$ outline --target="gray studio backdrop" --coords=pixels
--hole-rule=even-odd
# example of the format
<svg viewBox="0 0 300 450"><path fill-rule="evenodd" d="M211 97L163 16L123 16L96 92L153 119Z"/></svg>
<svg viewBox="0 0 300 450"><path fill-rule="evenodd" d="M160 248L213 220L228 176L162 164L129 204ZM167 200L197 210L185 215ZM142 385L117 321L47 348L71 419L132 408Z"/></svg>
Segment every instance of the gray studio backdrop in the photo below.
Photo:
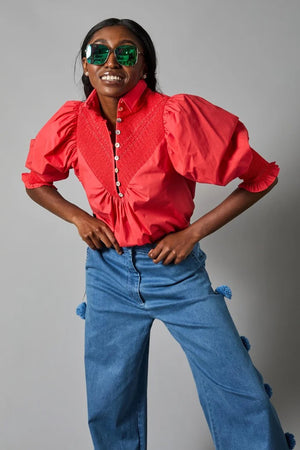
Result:
<svg viewBox="0 0 300 450"><path fill-rule="evenodd" d="M2 7L0 18L2 63L1 78L1 228L1 353L0 450L92 450L87 423L83 358L84 322L75 315L76 306L81 302L84 291L85 247L74 226L55 217L32 202L26 195L20 179L30 140L57 109L68 99L83 99L83 94L79 84L80 69L73 78L74 61L84 35L98 21L111 16L131 18L141 23L152 36L158 52L160 88L167 94L186 92L201 96L238 115L248 128L252 146L270 161L276 160L281 167L280 182L270 194L233 222L202 242L202 247L208 255L207 266L213 285L229 284L234 294L228 305L240 334L247 336L252 345L250 352L253 361L273 390L272 400L278 412L285 431L295 432L300 443L299 414L299 256L299 74L300 8L297 0L232 0L158 1L146 2L117 0L113 2L53 0L29 0L25 2L12 0ZM155 320L151 335L148 392L148 450L209 450L213 447L198 399L194 381L184 353L161 322ZM195 218L215 205L237 186L238 180L224 188L202 185L197 188ZM57 186L65 197L89 210L84 193L78 181L72 176Z"/></svg>

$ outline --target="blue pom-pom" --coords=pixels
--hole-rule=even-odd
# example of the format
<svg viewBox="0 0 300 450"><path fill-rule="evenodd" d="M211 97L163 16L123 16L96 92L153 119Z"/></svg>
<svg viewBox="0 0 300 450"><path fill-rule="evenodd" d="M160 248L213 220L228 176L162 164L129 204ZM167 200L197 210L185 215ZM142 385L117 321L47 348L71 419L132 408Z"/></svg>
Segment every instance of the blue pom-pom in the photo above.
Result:
<svg viewBox="0 0 300 450"><path fill-rule="evenodd" d="M296 441L294 435L291 433L287 432L286 434L285 432L285 435L289 449L293 449L295 447L296 443Z"/></svg>
<svg viewBox="0 0 300 450"><path fill-rule="evenodd" d="M249 351L251 347L250 343L247 337L243 336L240 336L241 339L244 346L248 352L249 352Z"/></svg>
<svg viewBox="0 0 300 450"><path fill-rule="evenodd" d="M232 292L230 288L226 285L222 285L218 287L217 287L215 291L216 292L222 295L228 299L231 299L232 295Z"/></svg>
<svg viewBox="0 0 300 450"><path fill-rule="evenodd" d="M76 314L83 319L85 319L86 309L87 305L86 302L82 302L76 309Z"/></svg>
<svg viewBox="0 0 300 450"><path fill-rule="evenodd" d="M264 383L264 387L267 394L269 398L271 398L273 393L271 386L267 383Z"/></svg>

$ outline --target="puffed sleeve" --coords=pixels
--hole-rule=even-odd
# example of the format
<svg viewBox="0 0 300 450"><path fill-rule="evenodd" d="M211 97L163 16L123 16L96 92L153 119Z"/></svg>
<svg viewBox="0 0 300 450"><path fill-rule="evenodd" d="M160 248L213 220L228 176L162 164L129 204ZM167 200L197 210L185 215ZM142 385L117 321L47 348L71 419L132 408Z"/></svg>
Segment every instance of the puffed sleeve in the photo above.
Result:
<svg viewBox="0 0 300 450"><path fill-rule="evenodd" d="M53 182L67 178L76 157L76 129L78 112L81 102L79 101L68 101L58 110L42 128L37 135L36 138L31 140L29 151L25 165L31 172L22 174L22 179L26 187L31 189L46 185L54 187Z"/></svg>
<svg viewBox="0 0 300 450"><path fill-rule="evenodd" d="M187 178L197 182L214 184L224 186L234 179L239 177L244 181L238 186L252 192L262 191L272 184L279 172L279 167L273 162L269 163L250 147L248 131L238 117L198 96L179 94L169 98L166 104L163 117L168 151L172 163L176 171Z"/></svg>

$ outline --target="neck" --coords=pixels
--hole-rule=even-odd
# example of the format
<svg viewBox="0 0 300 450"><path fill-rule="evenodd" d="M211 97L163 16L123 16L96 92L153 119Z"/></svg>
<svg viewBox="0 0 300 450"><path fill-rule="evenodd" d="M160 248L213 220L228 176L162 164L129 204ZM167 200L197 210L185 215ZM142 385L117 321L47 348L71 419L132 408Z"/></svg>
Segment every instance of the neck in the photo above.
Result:
<svg viewBox="0 0 300 450"><path fill-rule="evenodd" d="M116 123L117 113L117 109L119 98L102 96L99 100L101 107L103 117L108 120L108 121L111 125L115 127Z"/></svg>

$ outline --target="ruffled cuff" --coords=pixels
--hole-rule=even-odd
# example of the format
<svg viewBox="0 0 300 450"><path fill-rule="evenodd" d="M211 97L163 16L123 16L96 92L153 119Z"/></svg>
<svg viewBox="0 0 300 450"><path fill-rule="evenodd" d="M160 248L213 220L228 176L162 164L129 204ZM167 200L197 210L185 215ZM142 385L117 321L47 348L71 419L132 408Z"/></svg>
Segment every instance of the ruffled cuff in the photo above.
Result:
<svg viewBox="0 0 300 450"><path fill-rule="evenodd" d="M280 169L278 165L274 162L271 162L257 177L251 180L244 181L237 186L240 188L242 188L250 192L260 192L266 190L275 180L279 173Z"/></svg>
<svg viewBox="0 0 300 450"><path fill-rule="evenodd" d="M32 189L37 188L43 186L48 186L52 187L57 190L57 189L52 182L43 180L39 176L32 172L28 173L23 173L22 176L22 180L25 185L26 189Z"/></svg>

